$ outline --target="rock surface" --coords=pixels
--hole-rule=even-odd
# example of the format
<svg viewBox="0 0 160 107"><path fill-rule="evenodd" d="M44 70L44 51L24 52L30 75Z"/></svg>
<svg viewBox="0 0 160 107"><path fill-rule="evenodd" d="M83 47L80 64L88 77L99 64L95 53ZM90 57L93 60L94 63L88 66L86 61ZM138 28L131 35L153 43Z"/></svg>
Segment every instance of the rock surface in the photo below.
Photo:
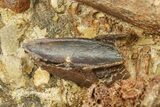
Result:
<svg viewBox="0 0 160 107"><path fill-rule="evenodd" d="M97 9L97 4L92 4L93 8L72 0L49 0L31 0L30 10L18 14L8 9L0 8L0 86L0 106L4 107L8 106L19 107L28 107L32 106L41 107L69 107L67 106L76 107L81 107L82 105L86 105L91 101L90 105L95 103L98 105L103 104L118 105L129 106L133 107L135 105L144 106L148 107L149 106L155 107L160 105L159 102L160 97L159 90L159 82L160 66L160 38L158 34L159 32L159 0L153 0L149 1L145 0L129 0L131 1L121 0L118 1L114 0L82 0L90 5L90 2L95 1L95 3L103 3L102 7ZM93 38L101 35L114 34L120 34L118 33L127 35L125 39L119 40L116 41L116 45L120 53L124 57L125 61L124 63L131 76L128 80L118 82L108 87L101 85L94 85L88 89L83 89L79 87L74 83L70 81L62 80L52 75L50 77L46 71L40 70L36 71L38 68L28 54L25 53L22 47L22 44L32 40L46 37L51 38L63 37L86 38ZM130 24L116 19L122 19L132 24ZM92 98L92 93L98 97ZM105 38L101 40L105 43ZM106 11L103 10L109 6ZM107 12L102 14L102 11ZM0 2L0 6L2 6L1 1ZM101 100L97 98L103 98ZM112 15L109 10L113 13ZM103 99L104 97L108 99Z"/></svg>

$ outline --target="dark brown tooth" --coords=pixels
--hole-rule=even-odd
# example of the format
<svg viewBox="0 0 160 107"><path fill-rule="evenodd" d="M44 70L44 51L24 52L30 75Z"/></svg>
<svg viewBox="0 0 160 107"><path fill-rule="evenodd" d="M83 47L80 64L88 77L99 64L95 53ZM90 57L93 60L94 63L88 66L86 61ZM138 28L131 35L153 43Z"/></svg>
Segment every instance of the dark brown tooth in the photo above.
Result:
<svg viewBox="0 0 160 107"><path fill-rule="evenodd" d="M64 79L73 81L74 82L81 86L89 86L93 83L98 82L99 78L97 74L101 73L99 72L106 72L105 74L112 75L112 72L109 71L109 68L113 66L115 68L119 65L123 63L123 59L119 53L114 45L101 42L89 39L76 39L66 38L64 39L41 39L32 41L25 44L24 43L23 47L27 53L28 52L38 65L45 69L52 74ZM96 68L102 68L104 69L102 71L98 69L98 71L92 70ZM115 70L114 73L119 72L117 68L117 71ZM87 69L82 69L84 68L89 68ZM36 59L39 58L39 60Z"/></svg>

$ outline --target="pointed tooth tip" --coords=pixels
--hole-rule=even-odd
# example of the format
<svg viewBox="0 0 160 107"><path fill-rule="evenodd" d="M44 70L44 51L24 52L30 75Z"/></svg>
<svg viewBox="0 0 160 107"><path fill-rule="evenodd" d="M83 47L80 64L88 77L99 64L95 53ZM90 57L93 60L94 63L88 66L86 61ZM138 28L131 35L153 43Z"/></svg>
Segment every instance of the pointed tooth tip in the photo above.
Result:
<svg viewBox="0 0 160 107"><path fill-rule="evenodd" d="M28 43L24 43L23 42L22 47L24 50L28 50L29 43L28 45Z"/></svg>
<svg viewBox="0 0 160 107"><path fill-rule="evenodd" d="M22 47L25 51L26 52L30 52L31 48L30 46L32 45L29 43L24 43L23 42Z"/></svg>

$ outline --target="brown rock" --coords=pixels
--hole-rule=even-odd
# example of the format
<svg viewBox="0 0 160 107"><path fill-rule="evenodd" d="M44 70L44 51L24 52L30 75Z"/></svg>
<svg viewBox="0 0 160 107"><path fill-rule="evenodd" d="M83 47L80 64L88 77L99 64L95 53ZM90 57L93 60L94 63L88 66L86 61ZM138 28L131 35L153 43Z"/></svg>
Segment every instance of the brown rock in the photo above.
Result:
<svg viewBox="0 0 160 107"><path fill-rule="evenodd" d="M8 8L15 12L19 13L23 12L29 8L30 6L30 0L1 0L0 3L0 7L4 8Z"/></svg>
<svg viewBox="0 0 160 107"><path fill-rule="evenodd" d="M108 14L123 20L134 25L143 29L148 32L157 33L159 34L160 32L160 10L159 12L160 7L160 3L156 1L152 0L151 1L141 0L117 0L119 1L115 0L76 0L78 1L86 4L104 12Z"/></svg>
<svg viewBox="0 0 160 107"><path fill-rule="evenodd" d="M159 101L160 97L160 86L159 79L160 81L160 76L159 76L148 79L147 81L142 78L137 79L135 80L131 79L123 80L117 82L110 87L107 87L103 84L95 84L88 88L87 98L84 102L82 107L159 107L160 103Z"/></svg>

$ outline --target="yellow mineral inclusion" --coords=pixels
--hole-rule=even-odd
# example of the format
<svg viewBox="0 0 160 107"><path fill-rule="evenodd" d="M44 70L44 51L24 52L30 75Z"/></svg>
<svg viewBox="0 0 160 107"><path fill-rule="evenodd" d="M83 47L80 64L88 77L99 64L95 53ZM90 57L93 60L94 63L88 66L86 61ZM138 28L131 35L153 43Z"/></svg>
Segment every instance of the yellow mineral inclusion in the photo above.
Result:
<svg viewBox="0 0 160 107"><path fill-rule="evenodd" d="M65 60L67 63L71 63L71 60L69 56L67 56Z"/></svg>

